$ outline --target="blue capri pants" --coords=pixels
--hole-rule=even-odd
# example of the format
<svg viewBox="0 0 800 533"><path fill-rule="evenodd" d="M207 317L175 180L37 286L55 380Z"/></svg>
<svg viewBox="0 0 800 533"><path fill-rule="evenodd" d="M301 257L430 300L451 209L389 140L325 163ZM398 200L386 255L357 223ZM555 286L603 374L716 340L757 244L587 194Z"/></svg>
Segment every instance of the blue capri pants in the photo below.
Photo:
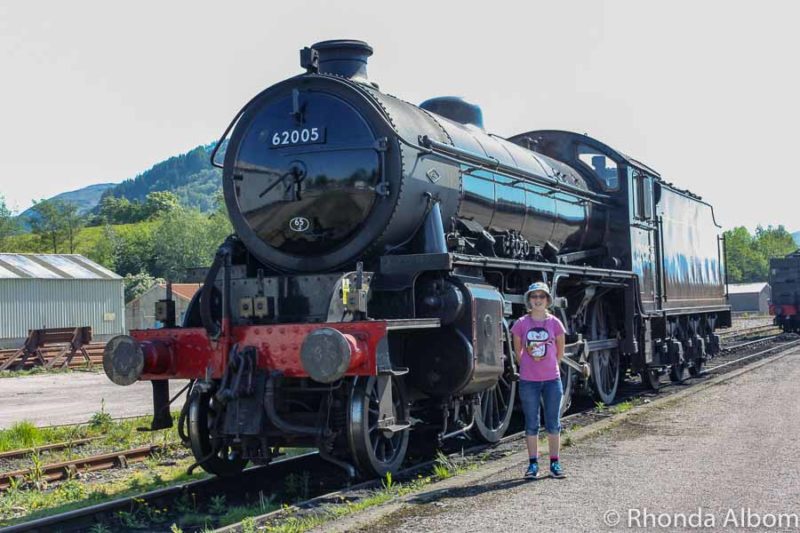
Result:
<svg viewBox="0 0 800 533"><path fill-rule="evenodd" d="M519 384L519 391L525 419L525 436L537 436L539 432L540 416L540 404L544 409L544 425L548 434L559 434L561 429L560 420L560 409L563 392L563 387L560 377L554 380L537 382L521 380Z"/></svg>

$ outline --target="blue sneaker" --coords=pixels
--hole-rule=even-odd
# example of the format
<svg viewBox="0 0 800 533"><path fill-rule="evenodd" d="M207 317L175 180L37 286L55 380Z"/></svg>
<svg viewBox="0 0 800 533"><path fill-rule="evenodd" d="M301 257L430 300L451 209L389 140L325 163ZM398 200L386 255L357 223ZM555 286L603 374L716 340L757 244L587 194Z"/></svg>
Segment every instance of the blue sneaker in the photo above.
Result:
<svg viewBox="0 0 800 533"><path fill-rule="evenodd" d="M537 477L538 475L538 470L539 468L538 463L530 463L526 472L524 476L527 479L532 479Z"/></svg>
<svg viewBox="0 0 800 533"><path fill-rule="evenodd" d="M551 475L555 478L562 478L566 477L559 462L560 461L553 461L550 465L550 469Z"/></svg>

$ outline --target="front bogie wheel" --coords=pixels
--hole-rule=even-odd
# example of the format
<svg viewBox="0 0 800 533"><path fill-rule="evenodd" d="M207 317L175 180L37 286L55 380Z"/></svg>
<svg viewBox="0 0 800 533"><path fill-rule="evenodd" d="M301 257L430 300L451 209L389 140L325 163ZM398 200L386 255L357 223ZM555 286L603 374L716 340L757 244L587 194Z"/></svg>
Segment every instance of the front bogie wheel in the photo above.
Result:
<svg viewBox="0 0 800 533"><path fill-rule="evenodd" d="M221 407L213 398L212 393L195 391L189 394L188 423L188 434L190 446L195 459L206 472L222 477L231 477L241 472L247 463L238 450L232 448L218 435L218 429L222 422L223 411Z"/></svg>
<svg viewBox="0 0 800 533"><path fill-rule="evenodd" d="M348 415L348 438L352 457L360 473L366 477L382 477L388 472L396 472L402 464L406 455L409 439L409 428L393 431L380 427L380 404L378 376L356 377L350 393ZM395 427L405 425L409 417L408 408L401 380L394 377L388 377L391 382L391 395L392 415Z"/></svg>

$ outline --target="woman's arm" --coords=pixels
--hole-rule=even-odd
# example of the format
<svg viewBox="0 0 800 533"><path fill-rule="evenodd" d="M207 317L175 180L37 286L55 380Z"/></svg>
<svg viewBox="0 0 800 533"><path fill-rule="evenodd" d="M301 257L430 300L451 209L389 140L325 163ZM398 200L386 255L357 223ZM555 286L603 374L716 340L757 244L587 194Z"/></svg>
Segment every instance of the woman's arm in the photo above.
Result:
<svg viewBox="0 0 800 533"><path fill-rule="evenodd" d="M513 335L514 354L518 365L521 363L522 343L522 339L518 335L514 334Z"/></svg>
<svg viewBox="0 0 800 533"><path fill-rule="evenodd" d="M556 337L557 359L558 363L560 364L565 352L565 334L562 333Z"/></svg>

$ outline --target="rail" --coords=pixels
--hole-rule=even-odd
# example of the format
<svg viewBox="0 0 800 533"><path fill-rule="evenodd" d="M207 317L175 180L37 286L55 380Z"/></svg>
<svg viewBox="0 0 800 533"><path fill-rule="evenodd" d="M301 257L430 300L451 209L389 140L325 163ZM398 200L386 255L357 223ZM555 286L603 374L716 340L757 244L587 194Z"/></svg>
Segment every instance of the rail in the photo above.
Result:
<svg viewBox="0 0 800 533"><path fill-rule="evenodd" d="M9 489L16 480L22 481L29 480L50 482L70 478L78 473L91 472L119 467L125 467L129 464L143 461L156 452L163 450L162 446L144 446L119 452L115 452L51 464L32 468L0 473L0 491Z"/></svg>

